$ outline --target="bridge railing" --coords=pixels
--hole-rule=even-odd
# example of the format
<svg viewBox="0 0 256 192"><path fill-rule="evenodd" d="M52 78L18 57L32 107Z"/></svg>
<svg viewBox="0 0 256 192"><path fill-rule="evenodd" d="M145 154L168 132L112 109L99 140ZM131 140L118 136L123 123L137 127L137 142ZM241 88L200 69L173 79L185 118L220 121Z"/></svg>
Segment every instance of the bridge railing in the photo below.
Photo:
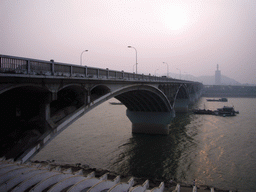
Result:
<svg viewBox="0 0 256 192"><path fill-rule="evenodd" d="M131 73L122 71L118 71L106 69L96 68L92 67L61 63L54 62L54 60L46 61L39 60L27 58L18 57L5 55L0 55L0 73L20 74L27 75L34 75L57 76L70 77L85 78L108 79L122 80L126 80L153 81L179 81L181 80L170 78L153 76L149 75Z"/></svg>

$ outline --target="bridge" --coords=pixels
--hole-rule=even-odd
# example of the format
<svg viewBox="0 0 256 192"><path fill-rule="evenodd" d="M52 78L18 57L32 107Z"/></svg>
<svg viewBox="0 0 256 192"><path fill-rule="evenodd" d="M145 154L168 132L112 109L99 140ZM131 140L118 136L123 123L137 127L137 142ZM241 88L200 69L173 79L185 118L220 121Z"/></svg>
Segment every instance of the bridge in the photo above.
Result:
<svg viewBox="0 0 256 192"><path fill-rule="evenodd" d="M69 64L59 63L52 60L48 61L4 55L0 55L0 96L1 108L0 112L1 128L2 135L0 140L2 150L0 155L18 160L26 161L39 151L58 134L75 121L89 111L109 99L114 97L126 106L127 110L126 114L132 124L132 133L160 134L169 134L169 125L175 116L175 112L187 112L189 105L194 103L201 95L203 86L201 83L170 78L124 72L125 71L119 71Z"/></svg>

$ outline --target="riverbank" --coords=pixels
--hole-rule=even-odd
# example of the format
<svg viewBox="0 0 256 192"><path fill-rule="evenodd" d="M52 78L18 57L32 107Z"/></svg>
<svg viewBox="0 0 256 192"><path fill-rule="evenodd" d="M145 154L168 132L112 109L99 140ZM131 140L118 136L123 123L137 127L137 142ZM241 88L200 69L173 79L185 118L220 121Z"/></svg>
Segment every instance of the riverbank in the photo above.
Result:
<svg viewBox="0 0 256 192"><path fill-rule="evenodd" d="M256 86L252 86L236 85L205 85L203 91L202 97L228 97L251 98L255 98L256 96Z"/></svg>
<svg viewBox="0 0 256 192"><path fill-rule="evenodd" d="M87 165L83 165L79 163L75 164L59 164L54 161L55 160L40 161L36 160L31 162L33 164L39 164L39 163L43 166L50 166L51 170L56 168L57 166L62 172L66 172L64 171L67 170L71 169L73 173L74 173L81 170L83 171L83 175L86 176L92 172L95 172L95 177L100 177L105 174L108 174L108 180L112 180L118 176L119 175L121 179L121 182L126 182L133 176L131 175L123 175L113 172L114 171L105 170L98 168L92 168ZM140 178L134 177L134 186L137 185L141 185L147 180L149 180L149 188L151 189L159 186L161 182L164 182L164 186L165 186L164 192L170 192L174 190L175 190L177 184L180 184L181 190L181 192L192 192L192 185L187 183L182 183L178 181L174 180L165 181L157 179ZM197 185L197 191L199 192L203 192L210 191L211 187L206 185ZM229 190L224 190L216 188L214 188L214 192L229 192Z"/></svg>

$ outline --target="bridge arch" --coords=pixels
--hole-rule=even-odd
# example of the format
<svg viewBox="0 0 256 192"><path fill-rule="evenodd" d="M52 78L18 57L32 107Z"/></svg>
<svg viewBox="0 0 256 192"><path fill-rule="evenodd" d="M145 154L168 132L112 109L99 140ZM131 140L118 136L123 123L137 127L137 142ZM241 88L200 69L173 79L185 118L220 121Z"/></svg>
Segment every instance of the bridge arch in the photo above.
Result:
<svg viewBox="0 0 256 192"><path fill-rule="evenodd" d="M198 83L194 84L188 84L187 87L188 85L188 90L190 98L189 99L192 104L196 102L201 95L202 94L201 89L202 89L202 85L201 84L197 84Z"/></svg>
<svg viewBox="0 0 256 192"><path fill-rule="evenodd" d="M178 88L176 93L175 96L173 104L173 109L174 107L175 111L180 112L188 112L188 106L190 102L190 95L186 84L180 84L179 88Z"/></svg>
<svg viewBox="0 0 256 192"><path fill-rule="evenodd" d="M169 101L164 93L156 87L148 85L134 85L132 86L128 86L117 91L113 93L113 97L114 97L126 106L128 110L133 111L155 112L168 112L172 111L172 108Z"/></svg>
<svg viewBox="0 0 256 192"><path fill-rule="evenodd" d="M0 95L8 91L10 91L17 88L21 88L22 90L22 88L26 89L26 87L31 87L29 88L34 89L39 91L41 90L42 92L46 92L50 90L48 89L47 88L37 84L5 84L7 85L3 85L0 87L1 91L0 89Z"/></svg>
<svg viewBox="0 0 256 192"><path fill-rule="evenodd" d="M186 85L187 84L181 84L178 89L176 94L175 99L189 99L189 94L188 89Z"/></svg>
<svg viewBox="0 0 256 192"><path fill-rule="evenodd" d="M93 86L90 90L90 98L91 102L92 102L101 97L107 94L108 93L110 93L110 88L108 86L101 84Z"/></svg>
<svg viewBox="0 0 256 192"><path fill-rule="evenodd" d="M166 96L168 99L173 109L175 105L175 104L177 100L184 100L189 99L190 95L188 91L188 88L186 84L160 84L158 87Z"/></svg>
<svg viewBox="0 0 256 192"><path fill-rule="evenodd" d="M80 84L68 84L68 85L61 87L62 88L58 90L58 95L57 100L59 96L60 97L64 97L66 99L70 100L71 104L72 102L79 107L83 105L85 102L86 95L88 94L88 90L83 86ZM72 100L74 101L71 101Z"/></svg>
<svg viewBox="0 0 256 192"><path fill-rule="evenodd" d="M60 88L57 90L59 91L66 88L70 87L74 87L74 89L81 89L87 91L89 90L84 86L81 84L67 84L65 85L64 85Z"/></svg>
<svg viewBox="0 0 256 192"><path fill-rule="evenodd" d="M66 116L72 113L77 109L84 105L87 105L88 103L86 98L88 94L88 92L84 87L79 84L69 84L67 85L62 87L58 90L56 100L53 100L50 104L50 110L51 118L54 123L56 123L62 119Z"/></svg>

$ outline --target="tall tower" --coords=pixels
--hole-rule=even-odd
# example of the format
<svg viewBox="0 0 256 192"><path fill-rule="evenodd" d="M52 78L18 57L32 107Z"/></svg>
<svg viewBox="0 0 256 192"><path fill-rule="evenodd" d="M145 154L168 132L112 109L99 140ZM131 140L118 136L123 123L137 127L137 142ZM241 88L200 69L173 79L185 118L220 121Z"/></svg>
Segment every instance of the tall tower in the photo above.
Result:
<svg viewBox="0 0 256 192"><path fill-rule="evenodd" d="M217 70L215 72L215 85L220 85L221 83L221 71L219 70L219 66L217 63Z"/></svg>

